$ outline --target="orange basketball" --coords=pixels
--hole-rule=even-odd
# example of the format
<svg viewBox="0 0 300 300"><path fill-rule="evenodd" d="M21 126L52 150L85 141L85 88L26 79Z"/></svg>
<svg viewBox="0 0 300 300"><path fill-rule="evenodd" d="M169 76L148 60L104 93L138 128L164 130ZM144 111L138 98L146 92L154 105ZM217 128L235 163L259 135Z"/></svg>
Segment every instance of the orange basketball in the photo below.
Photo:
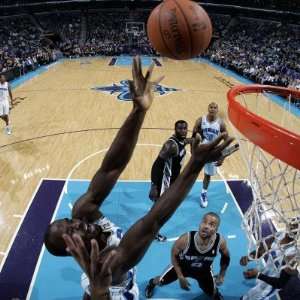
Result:
<svg viewBox="0 0 300 300"><path fill-rule="evenodd" d="M161 4L154 8L149 17L147 24L147 29L148 37L153 48L163 56L179 60L188 59L196 56L208 47L212 34L212 27L210 19L205 10L195 2L188 0L164 0Z"/></svg>

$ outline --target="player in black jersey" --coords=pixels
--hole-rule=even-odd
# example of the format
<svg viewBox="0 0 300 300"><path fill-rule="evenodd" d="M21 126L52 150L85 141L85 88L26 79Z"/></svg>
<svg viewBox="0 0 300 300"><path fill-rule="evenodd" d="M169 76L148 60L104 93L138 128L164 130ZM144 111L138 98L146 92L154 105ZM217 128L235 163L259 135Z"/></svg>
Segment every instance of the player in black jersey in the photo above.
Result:
<svg viewBox="0 0 300 300"><path fill-rule="evenodd" d="M175 132L164 144L152 166L151 173L151 188L149 194L149 198L154 202L166 191L179 175L186 153L185 146L190 143L191 143L191 139L186 138L188 130L188 123L183 120L178 120L175 124ZM159 233L155 238L160 241L165 241L167 238Z"/></svg>
<svg viewBox="0 0 300 300"><path fill-rule="evenodd" d="M225 240L217 231L220 223L220 219L218 215L212 212L209 212L204 215L198 231L191 231L184 234L174 243L171 254L172 263L161 276L150 279L145 291L146 298L151 298L153 295L154 289L156 285L166 285L178 279L182 289L189 290L190 285L186 277L194 278L198 283L199 287L209 296L215 300L223 299L216 286L223 284L225 274L230 262L230 257ZM212 271L212 264L219 251L221 255L220 266L220 273L214 278Z"/></svg>

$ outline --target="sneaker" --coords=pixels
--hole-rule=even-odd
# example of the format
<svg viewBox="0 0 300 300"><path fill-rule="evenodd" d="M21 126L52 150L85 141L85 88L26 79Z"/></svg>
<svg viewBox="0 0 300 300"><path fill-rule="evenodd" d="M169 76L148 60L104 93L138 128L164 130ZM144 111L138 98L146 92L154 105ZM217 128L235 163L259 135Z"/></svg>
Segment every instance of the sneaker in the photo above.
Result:
<svg viewBox="0 0 300 300"><path fill-rule="evenodd" d="M162 235L159 233L155 236L155 239L160 242L165 242L167 239L167 237Z"/></svg>
<svg viewBox="0 0 300 300"><path fill-rule="evenodd" d="M145 294L146 298L152 298L155 286L154 282L153 284L154 279L152 279L154 278L150 279L145 289Z"/></svg>
<svg viewBox="0 0 300 300"><path fill-rule="evenodd" d="M208 204L207 193L208 192L203 192L202 194L201 192L200 199L200 205L202 208L206 208Z"/></svg>
<svg viewBox="0 0 300 300"><path fill-rule="evenodd" d="M5 132L7 135L11 135L12 132L10 127L8 126L5 127Z"/></svg>

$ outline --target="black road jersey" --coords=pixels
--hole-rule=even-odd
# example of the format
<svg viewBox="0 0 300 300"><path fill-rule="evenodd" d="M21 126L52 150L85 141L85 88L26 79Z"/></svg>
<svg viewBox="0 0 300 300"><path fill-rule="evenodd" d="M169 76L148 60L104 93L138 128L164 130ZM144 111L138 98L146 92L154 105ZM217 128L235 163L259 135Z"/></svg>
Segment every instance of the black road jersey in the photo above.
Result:
<svg viewBox="0 0 300 300"><path fill-rule="evenodd" d="M170 162L171 168L171 184L177 178L180 173L181 167L184 161L184 158L186 154L185 145L186 144L182 141L180 141L174 136L173 136L168 139L176 143L177 149L177 155L169 159L166 163L167 165L169 160L172 162Z"/></svg>
<svg viewBox="0 0 300 300"><path fill-rule="evenodd" d="M214 259L218 255L221 237L219 233L216 233L215 239L209 248L202 252L197 246L195 237L198 235L198 231L191 231L187 234L189 235L188 240L188 244L186 248L179 254L179 261L180 265L186 269L190 269L192 271L196 271L202 268L206 269L210 269Z"/></svg>
<svg viewBox="0 0 300 300"><path fill-rule="evenodd" d="M177 150L175 155L166 160L165 160L158 156L153 165L151 171L151 180L154 184L158 186L159 190L160 190L159 195L162 195L170 186L176 179L180 173L181 167L183 163L186 154L185 145L184 141L179 141L174 135L167 140L173 142L176 146Z"/></svg>

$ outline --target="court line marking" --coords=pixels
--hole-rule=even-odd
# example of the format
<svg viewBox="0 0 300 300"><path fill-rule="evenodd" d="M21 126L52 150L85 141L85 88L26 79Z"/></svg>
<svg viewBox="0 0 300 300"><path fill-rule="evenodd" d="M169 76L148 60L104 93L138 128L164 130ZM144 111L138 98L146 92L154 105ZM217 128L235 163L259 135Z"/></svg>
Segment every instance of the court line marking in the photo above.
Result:
<svg viewBox="0 0 300 300"><path fill-rule="evenodd" d="M224 182L226 190L226 193L229 194L230 187L229 186L227 183L225 178L222 172L221 172L219 167L217 167L217 172L219 176L220 176L222 181Z"/></svg>
<svg viewBox="0 0 300 300"><path fill-rule="evenodd" d="M223 215L226 210L228 206L228 202L225 202L225 203L221 211L221 215L222 213Z"/></svg>
<svg viewBox="0 0 300 300"><path fill-rule="evenodd" d="M40 187L43 180L43 178L41 178L33 194L31 199L28 204L20 221L9 243L9 245L6 250L5 255L1 262L0 267L0 274L6 261L8 255L10 251L16 237L27 213L32 203L34 198L35 198L36 194Z"/></svg>
<svg viewBox="0 0 300 300"><path fill-rule="evenodd" d="M37 263L35 267L34 273L32 277L29 289L26 298L26 300L30 300L30 299L33 289L38 273L42 260L45 250L45 246L43 243L42 249L41 249ZM52 223L56 217L57 213L62 201L64 194L64 188L63 186L61 193L51 220ZM64 179L42 178L40 181L38 186L34 194L35 197L35 195L43 180L66 180ZM152 298L155 300L179 300L181 299L173 298ZM240 212L242 217L243 217L243 215L239 207L233 194L230 189L230 193L232 196L236 204L237 208ZM88 179L80 179L78 180L74 179L70 179L70 181L91 181ZM178 237L173 237L175 238L170 238L166 240L168 241L174 241L178 239ZM128 182L138 182L138 180L123 180L121 181ZM236 181L238 180L234 179L230 181ZM143 182L143 180L139 180L139 182ZM144 179L144 182L149 182L149 180L145 181ZM214 180L217 181L224 181L222 180ZM1 273L1 270L3 266L1 266L0 271ZM7 251L6 255L10 252L8 251ZM34 197L33 196L31 201L32 203L32 201ZM15 232L17 233L19 229L20 228ZM196 180L199 181L203 181L201 180ZM16 236L14 236L13 241L15 237Z"/></svg>
<svg viewBox="0 0 300 300"><path fill-rule="evenodd" d="M64 194L67 194L68 192L68 183L72 175L81 164L86 161L92 157L97 156L95 155L100 154L109 150L109 147L102 149L95 152L85 157L81 160L75 164L69 173L65 180L65 183L63 189ZM137 143L136 146L147 146L162 147L162 145L160 144L141 144Z"/></svg>
<svg viewBox="0 0 300 300"><path fill-rule="evenodd" d="M18 218L22 218L24 216L19 214L14 214L13 217Z"/></svg>
<svg viewBox="0 0 300 300"><path fill-rule="evenodd" d="M173 238L167 238L167 241L172 242L170 241L175 241L180 237L175 237Z"/></svg>
<svg viewBox="0 0 300 300"><path fill-rule="evenodd" d="M230 239L235 239L236 237L236 235L228 235L227 238Z"/></svg>
<svg viewBox="0 0 300 300"><path fill-rule="evenodd" d="M44 243L43 243L39 256L38 260L36 264L29 288L27 293L26 300L29 300L31 296L36 279L40 266L45 250L45 246ZM53 214L50 223L52 223L55 219L62 201L64 193L63 192L63 188L62 188L60 196ZM45 180L44 177L43 180Z"/></svg>

